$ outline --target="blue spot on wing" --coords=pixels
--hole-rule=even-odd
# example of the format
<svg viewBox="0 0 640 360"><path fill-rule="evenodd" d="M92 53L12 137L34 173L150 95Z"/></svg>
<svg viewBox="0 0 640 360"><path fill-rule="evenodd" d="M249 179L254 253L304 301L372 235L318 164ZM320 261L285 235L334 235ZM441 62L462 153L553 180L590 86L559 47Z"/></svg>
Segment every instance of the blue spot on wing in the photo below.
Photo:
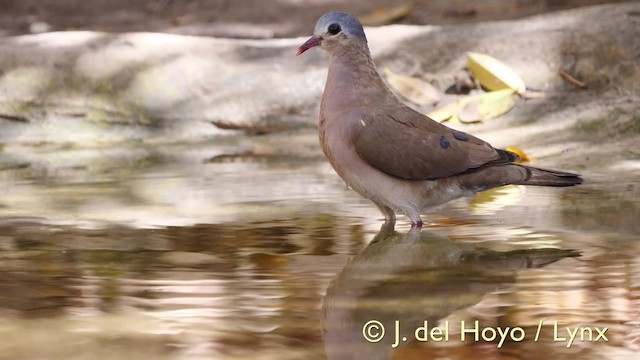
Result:
<svg viewBox="0 0 640 360"><path fill-rule="evenodd" d="M450 142L446 140L445 136L443 134L440 138L439 142L440 146L442 149L446 149L450 147Z"/></svg>
<svg viewBox="0 0 640 360"><path fill-rule="evenodd" d="M470 139L468 135L464 133L460 132L451 132L453 133L453 137L457 140L466 142L467 141Z"/></svg>

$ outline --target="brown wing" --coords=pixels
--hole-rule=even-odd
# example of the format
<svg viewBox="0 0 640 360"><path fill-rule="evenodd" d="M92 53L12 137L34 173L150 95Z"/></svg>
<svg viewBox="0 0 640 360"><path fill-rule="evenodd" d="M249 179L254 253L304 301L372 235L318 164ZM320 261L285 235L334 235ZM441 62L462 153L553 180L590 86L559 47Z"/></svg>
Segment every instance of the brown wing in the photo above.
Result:
<svg viewBox="0 0 640 360"><path fill-rule="evenodd" d="M355 148L360 157L372 166L388 174L399 178L411 180L429 180L451 176L482 167L509 163L518 159L517 155L494 148L489 144L471 135L451 129L407 107L401 105L389 110L384 114L373 114L363 119L355 140Z"/></svg>

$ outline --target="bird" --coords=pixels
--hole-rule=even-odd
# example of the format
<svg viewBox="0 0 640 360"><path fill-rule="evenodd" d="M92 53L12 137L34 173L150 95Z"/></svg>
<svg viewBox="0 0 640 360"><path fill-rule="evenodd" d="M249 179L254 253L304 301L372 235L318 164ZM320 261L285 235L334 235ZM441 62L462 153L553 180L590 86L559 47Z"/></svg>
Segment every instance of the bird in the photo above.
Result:
<svg viewBox="0 0 640 360"><path fill-rule="evenodd" d="M336 173L344 180L348 187L375 204L384 216L386 222L395 222L396 214L406 215L411 221L411 226L421 228L423 224L421 215L423 211L461 197L468 197L478 192L510 184L564 187L581 184L583 180L579 174L516 164L520 157L512 152L495 148L488 143L470 134L450 128L407 106L394 95L379 75L370 53L366 35L360 21L353 15L340 12L331 12L321 16L317 22L312 36L297 49L297 57L313 47L320 47L329 54L328 72L320 107L318 126L319 141L323 151Z"/></svg>

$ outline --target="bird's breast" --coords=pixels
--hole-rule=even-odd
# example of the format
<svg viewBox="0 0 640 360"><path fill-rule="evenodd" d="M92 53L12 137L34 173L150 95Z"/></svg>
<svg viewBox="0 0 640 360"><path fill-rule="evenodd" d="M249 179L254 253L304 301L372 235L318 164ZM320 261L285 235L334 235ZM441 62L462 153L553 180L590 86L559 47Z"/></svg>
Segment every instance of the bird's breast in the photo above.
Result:
<svg viewBox="0 0 640 360"><path fill-rule="evenodd" d="M340 129L340 124L336 124L332 121L321 115L319 123L319 139L322 150L332 166L338 173L338 174L344 178L343 171L348 160L349 144L349 140L342 129Z"/></svg>

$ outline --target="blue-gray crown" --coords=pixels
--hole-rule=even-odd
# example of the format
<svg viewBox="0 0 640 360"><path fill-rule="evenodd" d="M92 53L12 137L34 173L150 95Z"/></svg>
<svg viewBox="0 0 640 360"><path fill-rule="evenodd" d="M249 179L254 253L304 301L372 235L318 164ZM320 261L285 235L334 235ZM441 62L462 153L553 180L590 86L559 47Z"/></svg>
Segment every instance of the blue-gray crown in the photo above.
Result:
<svg viewBox="0 0 640 360"><path fill-rule="evenodd" d="M317 35L326 33L330 25L337 24L340 26L342 32L353 38L358 38L367 41L362 25L358 19L352 15L346 13L336 12L331 12L320 17L316 24L314 32Z"/></svg>

